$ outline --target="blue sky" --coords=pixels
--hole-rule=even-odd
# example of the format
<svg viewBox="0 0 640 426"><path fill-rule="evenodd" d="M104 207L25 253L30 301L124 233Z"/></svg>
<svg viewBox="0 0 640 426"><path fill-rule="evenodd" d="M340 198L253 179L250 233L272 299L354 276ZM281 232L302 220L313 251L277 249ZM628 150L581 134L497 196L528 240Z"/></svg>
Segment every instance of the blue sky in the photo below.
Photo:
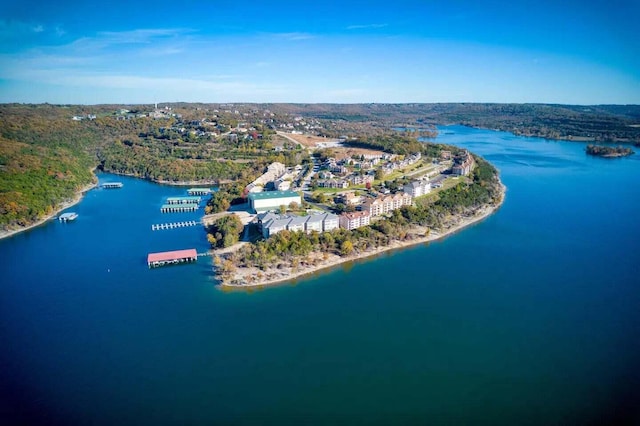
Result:
<svg viewBox="0 0 640 426"><path fill-rule="evenodd" d="M180 101L201 102L531 102L579 104L640 103L640 32L637 22L640 11L640 0L574 1L447 1L259 1L85 2L60 0L53 2L0 0L0 102L99 103L142 103Z"/></svg>

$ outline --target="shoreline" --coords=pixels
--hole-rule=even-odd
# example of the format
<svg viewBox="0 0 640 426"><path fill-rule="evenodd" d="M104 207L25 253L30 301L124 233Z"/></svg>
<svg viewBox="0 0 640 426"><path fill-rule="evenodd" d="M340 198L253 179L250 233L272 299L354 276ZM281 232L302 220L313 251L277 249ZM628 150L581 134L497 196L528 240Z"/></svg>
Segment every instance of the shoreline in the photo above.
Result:
<svg viewBox="0 0 640 426"><path fill-rule="evenodd" d="M232 181L228 180L222 180L218 179L195 181L176 181L158 180L129 173L110 171L101 170L101 172L116 175L134 178L148 181L157 184L165 185L170 186L185 186L185 187L202 185L200 186L218 186L223 183L230 182Z"/></svg>
<svg viewBox="0 0 640 426"><path fill-rule="evenodd" d="M62 211L79 203L87 192L98 186L98 180L96 177L96 181L89 184L77 191L73 199L65 202L54 208L54 211L50 214L34 223L18 229L10 230L0 230L0 240L11 237L20 233L37 227L43 225L51 220Z"/></svg>
<svg viewBox="0 0 640 426"><path fill-rule="evenodd" d="M236 284L228 282L221 282L217 285L222 289L252 289L285 284L314 273L333 268L345 263L368 258L384 253L443 239L459 231L483 220L495 213L504 203L507 188L501 182L501 198L496 205L485 206L481 208L472 216L463 218L441 233L432 233L407 241L395 241L388 245L353 255L342 257L332 253L327 260L312 266L307 266L295 272L290 268L286 271L264 272L265 278L256 282L245 282L241 284ZM242 274L240 279L257 275L256 268L246 268L246 274Z"/></svg>

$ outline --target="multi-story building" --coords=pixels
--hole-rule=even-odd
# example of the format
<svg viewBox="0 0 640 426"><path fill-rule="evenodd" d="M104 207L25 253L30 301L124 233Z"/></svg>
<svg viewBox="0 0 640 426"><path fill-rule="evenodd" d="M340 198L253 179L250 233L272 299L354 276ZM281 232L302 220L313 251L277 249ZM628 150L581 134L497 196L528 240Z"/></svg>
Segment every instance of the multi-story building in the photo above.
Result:
<svg viewBox="0 0 640 426"><path fill-rule="evenodd" d="M370 225L370 215L369 211L360 211L354 212L344 213L339 217L340 227L344 228L348 230L352 230L360 227Z"/></svg>
<svg viewBox="0 0 640 426"><path fill-rule="evenodd" d="M389 195L384 197L379 197L373 200L370 200L364 203L361 208L362 211L369 211L371 217L373 217L388 213L403 206L412 204L412 199L411 195L404 193L398 193L393 195Z"/></svg>
<svg viewBox="0 0 640 426"><path fill-rule="evenodd" d="M426 180L418 180L408 183L403 186L403 189L405 193L410 195L415 198L426 194L430 192L431 188L431 184Z"/></svg>
<svg viewBox="0 0 640 426"><path fill-rule="evenodd" d="M306 216L299 216L291 214L283 215L278 215L270 212L266 212L257 215L257 223L261 230L263 236L267 238L284 230L295 232L300 231L308 233L315 231L318 232L325 232L330 231L339 227L339 219L337 215L329 213L325 213Z"/></svg>

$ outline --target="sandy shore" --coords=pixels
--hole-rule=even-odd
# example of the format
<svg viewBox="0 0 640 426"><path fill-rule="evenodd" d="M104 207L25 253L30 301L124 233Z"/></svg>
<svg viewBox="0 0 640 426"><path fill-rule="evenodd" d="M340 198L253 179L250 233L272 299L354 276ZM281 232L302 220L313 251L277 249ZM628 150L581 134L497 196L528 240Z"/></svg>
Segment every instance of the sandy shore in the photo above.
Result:
<svg viewBox="0 0 640 426"><path fill-rule="evenodd" d="M426 234L425 230L422 230L422 235L407 241L393 241L390 245L369 250L353 255L343 257L333 254L327 256L323 253L315 253L317 263L313 265L306 265L295 268L287 267L280 269L270 269L266 271L261 271L257 268L239 268L231 282L221 282L220 287L227 288L243 289L267 286L294 281L298 278L315 273L322 270L332 268L344 263L375 256L388 251L395 250L442 239L486 218L499 209L505 199L506 187L502 185L501 199L497 205L484 207L478 210L473 216L460 218L445 230L439 233L433 232Z"/></svg>
<svg viewBox="0 0 640 426"><path fill-rule="evenodd" d="M57 206L53 213L38 221L28 226L12 230L0 230L0 239L7 238L30 229L37 227L49 221L59 214L62 211L80 202L82 199L85 193L97 186L97 178L95 182L87 185L77 192L74 198Z"/></svg>

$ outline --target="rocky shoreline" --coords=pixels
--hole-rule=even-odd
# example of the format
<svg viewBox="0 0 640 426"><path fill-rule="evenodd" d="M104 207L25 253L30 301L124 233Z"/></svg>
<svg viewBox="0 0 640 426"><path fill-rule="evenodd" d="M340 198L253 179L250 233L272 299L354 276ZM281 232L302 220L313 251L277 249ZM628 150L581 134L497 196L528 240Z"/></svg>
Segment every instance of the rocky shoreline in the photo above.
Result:
<svg viewBox="0 0 640 426"><path fill-rule="evenodd" d="M246 289L288 283L302 277L324 270L332 268L344 263L375 256L382 253L442 239L486 218L498 210L505 200L506 187L501 184L501 192L499 201L494 205L486 205L476 210L472 216L464 217L458 217L451 222L446 230L439 232L429 232L426 228L416 227L412 230L415 237L409 240L391 242L388 246L380 247L352 255L344 256L314 252L308 257L315 262L312 264L300 265L296 267L272 268L262 271L258 267L238 268L232 277L220 282L220 287L228 289Z"/></svg>

